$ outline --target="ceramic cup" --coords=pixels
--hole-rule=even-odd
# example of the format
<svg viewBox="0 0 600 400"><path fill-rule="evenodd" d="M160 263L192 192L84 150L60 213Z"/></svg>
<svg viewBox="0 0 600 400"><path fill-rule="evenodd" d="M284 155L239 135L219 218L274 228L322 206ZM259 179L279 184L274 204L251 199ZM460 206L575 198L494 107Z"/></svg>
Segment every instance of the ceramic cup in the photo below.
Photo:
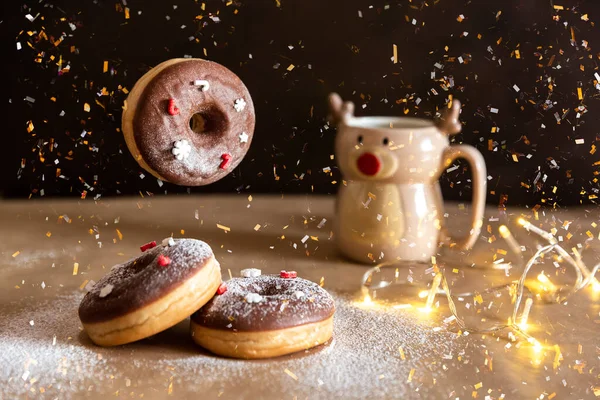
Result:
<svg viewBox="0 0 600 400"><path fill-rule="evenodd" d="M338 127L335 143L335 156L343 178L337 197L334 233L337 244L342 254L351 259L363 263L370 263L399 260L429 262L443 240L455 243L454 249L471 249L480 233L485 205L486 187L486 169L483 157L475 148L467 145L449 145L449 136L460 132L461 126L459 121L460 103L454 99L437 122L422 119L403 117L357 117L353 115L354 107L351 102L344 102L336 93L330 95L330 120ZM438 178L458 157L468 160L472 174L473 199L471 220L465 237L452 238L445 232L443 202Z"/></svg>

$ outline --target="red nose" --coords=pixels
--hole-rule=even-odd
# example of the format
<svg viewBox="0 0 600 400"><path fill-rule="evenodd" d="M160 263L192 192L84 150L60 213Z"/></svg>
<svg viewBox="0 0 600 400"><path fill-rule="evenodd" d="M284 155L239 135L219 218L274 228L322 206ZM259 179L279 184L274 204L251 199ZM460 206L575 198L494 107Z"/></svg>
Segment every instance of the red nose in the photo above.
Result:
<svg viewBox="0 0 600 400"><path fill-rule="evenodd" d="M372 176L378 173L381 167L381 163L378 157L371 153L366 152L362 154L357 161L357 166L361 173L365 175Z"/></svg>

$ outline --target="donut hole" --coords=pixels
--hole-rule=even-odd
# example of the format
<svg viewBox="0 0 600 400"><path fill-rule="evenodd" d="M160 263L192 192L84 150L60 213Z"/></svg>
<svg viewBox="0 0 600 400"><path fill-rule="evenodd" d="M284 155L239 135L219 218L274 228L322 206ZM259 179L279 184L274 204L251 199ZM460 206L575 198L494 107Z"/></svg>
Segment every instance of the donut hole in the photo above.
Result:
<svg viewBox="0 0 600 400"><path fill-rule="evenodd" d="M222 112L215 107L211 107L197 112L190 117L189 124L190 129L195 133L204 135L209 134L221 134L225 132L227 128L225 118Z"/></svg>

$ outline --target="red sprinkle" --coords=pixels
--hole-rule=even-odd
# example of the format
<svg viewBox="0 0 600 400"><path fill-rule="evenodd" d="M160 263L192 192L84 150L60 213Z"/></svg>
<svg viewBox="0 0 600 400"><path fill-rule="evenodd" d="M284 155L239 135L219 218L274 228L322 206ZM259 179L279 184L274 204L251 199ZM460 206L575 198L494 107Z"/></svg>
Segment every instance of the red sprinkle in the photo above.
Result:
<svg viewBox="0 0 600 400"><path fill-rule="evenodd" d="M158 263L161 267L165 267L171 264L171 260L169 257L165 256L162 254L161 253L158 257Z"/></svg>
<svg viewBox="0 0 600 400"><path fill-rule="evenodd" d="M280 277L283 278L289 279L292 278L296 278L297 276L297 272L295 271L288 271L282 270L280 273Z"/></svg>
<svg viewBox="0 0 600 400"><path fill-rule="evenodd" d="M168 109L168 113L172 116L179 114L179 108L177 108L175 104L175 100L171 98L170 100L169 98Z"/></svg>
<svg viewBox="0 0 600 400"><path fill-rule="evenodd" d="M232 158L230 154L226 153L224 153L221 157L222 161L219 167L222 169L226 169L229 165Z"/></svg>
<svg viewBox="0 0 600 400"><path fill-rule="evenodd" d="M225 293L227 290L227 286L223 283L221 283L221 284L217 290L217 295L221 295Z"/></svg>
<svg viewBox="0 0 600 400"><path fill-rule="evenodd" d="M156 247L156 245L157 245L155 241L154 241L147 243L140 247L140 250L143 252L152 248Z"/></svg>

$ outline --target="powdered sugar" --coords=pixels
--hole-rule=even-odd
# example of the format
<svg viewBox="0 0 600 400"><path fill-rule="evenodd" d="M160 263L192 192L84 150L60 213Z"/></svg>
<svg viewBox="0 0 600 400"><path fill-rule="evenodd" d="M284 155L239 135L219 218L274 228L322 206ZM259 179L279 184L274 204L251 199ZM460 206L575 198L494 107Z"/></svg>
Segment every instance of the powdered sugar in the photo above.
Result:
<svg viewBox="0 0 600 400"><path fill-rule="evenodd" d="M460 381L453 387L441 387L431 382L441 379L446 369L462 368L463 363L456 360L464 346L451 332L432 332L430 324L403 310L383 309L369 310L359 309L350 298L336 296L337 311L334 320L334 340L328 344L294 355L259 361L234 360L212 356L195 345L189 336L188 321L150 339L114 348L103 348L92 345L80 326L76 313L81 294L58 297L51 302L28 304L27 308L17 305L0 309L4 324L0 332L0 398L40 397L43 388L45 398L81 398L91 394L95 399L111 396L118 392L129 397L165 398L171 389L174 398L198 398L198 392L205 398L221 397L226 398L317 398L404 398L408 397L439 398L457 390L456 395L464 393ZM412 382L406 383L411 369L417 369ZM399 355L398 347L403 349L405 360ZM293 380L285 370L294 374L299 379ZM36 320L35 326L31 327L28 320Z"/></svg>

